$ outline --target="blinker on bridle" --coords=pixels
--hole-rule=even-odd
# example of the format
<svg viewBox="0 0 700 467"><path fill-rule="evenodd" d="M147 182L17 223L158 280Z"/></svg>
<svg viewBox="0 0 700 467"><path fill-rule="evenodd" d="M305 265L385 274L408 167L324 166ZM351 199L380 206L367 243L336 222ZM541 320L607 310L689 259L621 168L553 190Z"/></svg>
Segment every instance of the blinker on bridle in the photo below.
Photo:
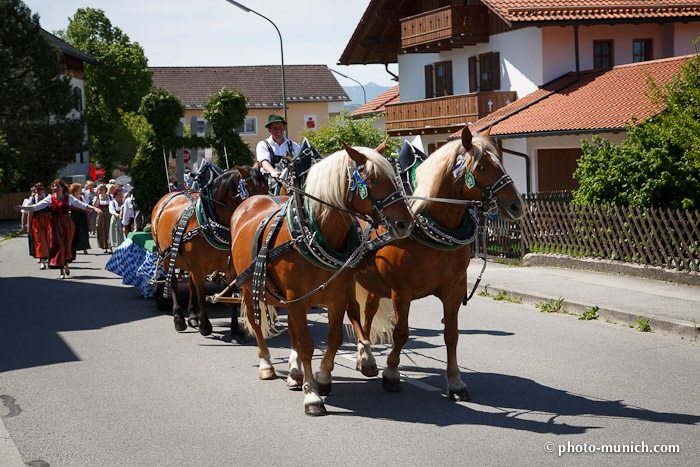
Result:
<svg viewBox="0 0 700 467"><path fill-rule="evenodd" d="M496 193L508 185L514 183L511 177L507 174L502 175L495 183L489 186L485 186L479 183L471 172L465 170L465 183L468 189L470 189L476 186L482 191L482 200L489 203L488 215L495 215L498 210L497 201L495 195ZM453 168L453 177L457 179L465 163L465 159L462 146L460 148L457 163Z"/></svg>
<svg viewBox="0 0 700 467"><path fill-rule="evenodd" d="M380 200L375 199L369 192L368 185L366 181L359 172L365 168L365 164L357 166L353 161L349 168L351 177L351 181L349 189L350 193L350 203L353 203L353 198L356 192L363 199L369 198L371 202L373 211L375 214L372 218L372 225L375 227L380 224L388 229L388 222L383 210L395 203L403 199L399 189L396 190L384 198ZM378 223L375 216L379 214L380 220Z"/></svg>

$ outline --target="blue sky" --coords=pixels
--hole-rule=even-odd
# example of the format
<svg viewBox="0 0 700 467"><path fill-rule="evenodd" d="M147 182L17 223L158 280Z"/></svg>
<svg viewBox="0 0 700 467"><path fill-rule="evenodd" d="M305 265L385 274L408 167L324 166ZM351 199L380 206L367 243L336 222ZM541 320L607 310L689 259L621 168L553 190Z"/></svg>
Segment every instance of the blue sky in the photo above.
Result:
<svg viewBox="0 0 700 467"><path fill-rule="evenodd" d="M23 0L34 13L38 13L42 27L50 32L65 28L78 8L90 7L103 10L114 26L123 30L133 42L138 42L143 48L151 66L215 66L279 64L281 59L279 36L271 23L253 13L248 13L223 0ZM396 84L386 72L383 65L364 65L342 66L337 63L370 0L241 0L239 2L272 20L280 30L284 46L284 64L324 64L364 84L371 82L384 86L392 86ZM354 81L335 75L342 86L358 85ZM398 72L397 65L389 65L393 74Z"/></svg>

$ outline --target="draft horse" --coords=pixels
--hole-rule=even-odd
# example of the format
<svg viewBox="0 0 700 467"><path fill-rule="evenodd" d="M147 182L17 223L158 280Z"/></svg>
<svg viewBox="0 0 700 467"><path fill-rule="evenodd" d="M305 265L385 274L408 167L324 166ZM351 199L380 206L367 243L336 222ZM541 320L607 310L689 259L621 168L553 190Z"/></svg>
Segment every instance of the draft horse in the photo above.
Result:
<svg viewBox="0 0 700 467"><path fill-rule="evenodd" d="M404 238L411 232L412 217L396 186L391 164L375 150L367 148L352 148L345 145L343 149L314 164L308 173L303 194L297 192L290 198L277 198L269 196L257 196L244 201L231 217L231 239L232 277L239 279L250 325L254 331L258 347L260 379L275 379L275 371L258 320L263 321L263 310L255 311L262 289L271 305L287 307L290 334L302 365L305 414L325 416L326 412L311 365L314 343L307 324L307 311L313 306L327 306L329 323L334 331L328 338L337 348L343 340L342 320L348 305L359 314L359 306L354 297L354 283L352 269L343 267L365 246L355 218L361 215L375 223L384 225L392 238ZM269 250L270 263L263 263L251 280L245 276ZM276 249L290 247L284 254L273 259ZM333 365L333 359L324 358L322 365Z"/></svg>
<svg viewBox="0 0 700 467"><path fill-rule="evenodd" d="M473 139L469 129L465 127L462 132L462 138L445 144L421 163L418 158L401 168L401 174L409 179L403 184L410 191L415 186L414 198L410 206L416 217L416 223L411 237L393 242L377 250L374 258L367 258L355 269L357 282L369 292L365 306L364 334L368 335L381 299L392 299L396 322L393 334L394 345L387 359L387 366L382 375L382 384L385 390L395 392L401 389L399 366L401 351L409 337L408 317L411 301L432 295L443 303L444 339L447 350L447 389L451 400L470 400L467 385L462 381L457 361L458 325L458 312L462 303L466 304L467 286L467 270L471 254L470 244L476 234L476 218L471 211L470 204L485 204L510 219L520 219L524 214L527 206L497 156L498 150L487 138L488 134ZM358 366L367 377L378 374L368 343L363 346L358 344ZM324 380L330 380L330 375L323 375Z"/></svg>
<svg viewBox="0 0 700 467"><path fill-rule="evenodd" d="M183 331L187 329L182 307L177 300L178 283L175 268L190 272L190 297L188 309L189 314L187 322L204 336L211 335L212 327L206 311L205 288L208 275L226 274L230 237L228 223L221 224L219 220L228 219L246 197L256 194L265 194L269 191L267 181L258 169L247 167L237 167L224 172L208 164L202 167L197 177L200 192L177 192L166 195L159 200L152 212L152 234L162 258L164 270L170 274L170 282L165 291L172 296L174 323L176 331ZM231 327L232 339L240 343L245 341L244 334L239 326L237 314L231 304ZM170 264L174 255L175 259L174 265Z"/></svg>

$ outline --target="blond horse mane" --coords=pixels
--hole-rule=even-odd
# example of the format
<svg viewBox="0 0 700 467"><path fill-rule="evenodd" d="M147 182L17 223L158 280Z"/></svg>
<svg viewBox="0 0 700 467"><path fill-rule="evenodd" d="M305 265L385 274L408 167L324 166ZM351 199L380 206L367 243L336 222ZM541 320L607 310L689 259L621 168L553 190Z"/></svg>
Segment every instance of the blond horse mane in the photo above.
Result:
<svg viewBox="0 0 700 467"><path fill-rule="evenodd" d="M345 150L341 150L332 154L313 165L306 180L305 189L307 193L335 206L345 206L347 202L347 191L352 178L349 166L352 161ZM367 163L363 174L366 178L378 176L386 177L393 179L394 175L391 165L383 156L373 149L362 147L353 147L367 158ZM315 219L322 221L330 212L332 208L310 199L309 204Z"/></svg>
<svg viewBox="0 0 700 467"><path fill-rule="evenodd" d="M447 177L452 177L452 171L458 158L461 140L455 140L445 144L427 158L416 170L416 181L417 187L413 196L428 198L436 198L439 189ZM462 177L466 171L472 172L483 156L485 152L496 154L497 150L493 143L487 138L476 136L472 140L472 145L465 155L465 161L460 170L458 177ZM412 200L411 209L415 212L420 212L426 207L427 201L423 200Z"/></svg>

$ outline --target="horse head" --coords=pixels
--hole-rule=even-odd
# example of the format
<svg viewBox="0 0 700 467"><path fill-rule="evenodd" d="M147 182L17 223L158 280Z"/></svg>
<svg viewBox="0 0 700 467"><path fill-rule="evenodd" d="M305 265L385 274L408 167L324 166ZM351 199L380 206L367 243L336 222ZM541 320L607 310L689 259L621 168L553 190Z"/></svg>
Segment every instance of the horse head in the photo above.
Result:
<svg viewBox="0 0 700 467"><path fill-rule="evenodd" d="M244 199L256 194L267 194L268 190L268 182L258 169L246 166L235 166L235 168L226 171L214 179L212 184L211 197L216 206L215 209L220 220L230 217L231 211L237 208Z"/></svg>
<svg viewBox="0 0 700 467"><path fill-rule="evenodd" d="M513 220L522 218L527 207L524 199L516 188L512 179L507 173L498 155L499 151L493 142L489 139L490 127L473 138L468 126L462 130L461 144L466 166L470 164L466 160L469 155L473 160L473 168L469 171L464 170L464 183L462 187L465 199L474 199L474 191L479 192L480 199L497 207L500 213Z"/></svg>
<svg viewBox="0 0 700 467"><path fill-rule="evenodd" d="M371 217L374 224L384 226L393 238L404 238L410 234L413 219L395 184L393 170L390 163L374 149L360 147L354 148L343 143L344 150L338 151L313 165L307 177L305 191L332 205L340 206L347 210ZM310 204L316 218L322 220L333 209L310 200Z"/></svg>

